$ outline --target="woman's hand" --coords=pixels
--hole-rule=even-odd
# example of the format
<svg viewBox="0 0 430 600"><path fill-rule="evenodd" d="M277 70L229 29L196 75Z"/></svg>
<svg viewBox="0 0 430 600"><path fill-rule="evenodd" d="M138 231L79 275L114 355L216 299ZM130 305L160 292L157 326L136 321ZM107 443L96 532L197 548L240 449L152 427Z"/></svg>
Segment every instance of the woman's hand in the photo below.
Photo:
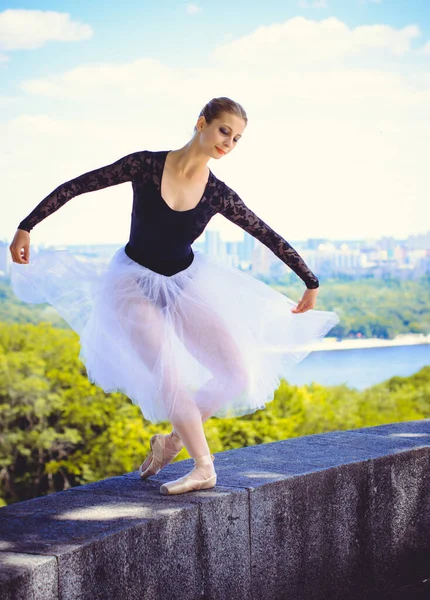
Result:
<svg viewBox="0 0 430 600"><path fill-rule="evenodd" d="M29 232L18 228L9 248L12 256L13 262L23 264L28 264L30 261L30 236Z"/></svg>
<svg viewBox="0 0 430 600"><path fill-rule="evenodd" d="M319 288L312 289L306 289L301 300L300 300L295 309L291 309L293 313L303 313L315 307L316 301L317 296Z"/></svg>

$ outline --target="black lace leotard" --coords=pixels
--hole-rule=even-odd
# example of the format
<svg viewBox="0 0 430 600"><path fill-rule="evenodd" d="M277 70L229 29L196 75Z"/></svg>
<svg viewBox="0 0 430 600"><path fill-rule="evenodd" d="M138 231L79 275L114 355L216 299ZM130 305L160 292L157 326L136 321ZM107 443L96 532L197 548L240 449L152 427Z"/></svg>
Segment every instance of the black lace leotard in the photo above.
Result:
<svg viewBox="0 0 430 600"><path fill-rule="evenodd" d="M194 208L183 211L173 210L161 197L161 179L168 151L154 151L144 150L129 154L111 164L88 172L60 185L38 204L32 212L17 227L30 232L35 225L54 212L75 196L130 181L133 189L133 202L129 240L125 247L125 252L132 260L161 274L170 276L186 268L192 263L194 256L191 245L203 232L212 217L218 212L261 242L298 275L309 289L319 287L319 281L294 248L251 210L245 204L237 194L210 171L208 180L202 197Z"/></svg>

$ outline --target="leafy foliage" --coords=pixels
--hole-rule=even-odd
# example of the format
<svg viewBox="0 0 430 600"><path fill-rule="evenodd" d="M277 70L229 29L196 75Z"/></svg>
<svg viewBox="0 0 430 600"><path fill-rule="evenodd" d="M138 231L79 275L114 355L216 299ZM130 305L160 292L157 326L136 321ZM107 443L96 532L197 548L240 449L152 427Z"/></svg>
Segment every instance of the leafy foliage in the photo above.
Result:
<svg viewBox="0 0 430 600"><path fill-rule="evenodd" d="M391 278L385 281L378 279L347 280L345 277L341 279L324 280L321 285L316 308L320 310L332 310L338 313L341 322L330 331L330 336L335 336L339 338L354 337L358 334L364 337L378 337L392 340L397 334L412 333L430 333L430 277L423 277L418 280L403 280ZM10 283L6 279L0 282L0 321L23 323L37 323L43 321L49 321L57 327L68 329L68 325L49 304L26 304L17 299L10 288ZM271 286L297 302L303 294L303 284L294 273L283 276L283 282Z"/></svg>
<svg viewBox="0 0 430 600"><path fill-rule="evenodd" d="M423 277L418 280L382 279L362 279L350 281L334 280L326 280L321 285L316 308L322 310L333 310L340 316L340 323L330 331L329 335L340 338L354 337L358 334L364 337L377 337L392 340L396 335L408 333L430 333L430 277ZM295 300L300 299L304 287L294 279L292 284L289 274L283 283L272 286L278 291Z"/></svg>
<svg viewBox="0 0 430 600"><path fill-rule="evenodd" d="M0 323L0 504L19 501L131 471L136 469L148 451L150 437L156 432L167 432L171 429L168 423L161 427L144 420L139 410L125 395L118 393L107 394L87 380L85 366L79 361L79 338L73 330L54 327L48 322L37 323ZM361 392L350 389L346 385L325 387L316 383L299 387L282 380L272 400L264 410L236 419L211 419L204 424L210 449L214 452L316 433L425 418L430 417L430 365L410 377L395 377ZM176 460L188 457L187 451L183 449Z"/></svg>

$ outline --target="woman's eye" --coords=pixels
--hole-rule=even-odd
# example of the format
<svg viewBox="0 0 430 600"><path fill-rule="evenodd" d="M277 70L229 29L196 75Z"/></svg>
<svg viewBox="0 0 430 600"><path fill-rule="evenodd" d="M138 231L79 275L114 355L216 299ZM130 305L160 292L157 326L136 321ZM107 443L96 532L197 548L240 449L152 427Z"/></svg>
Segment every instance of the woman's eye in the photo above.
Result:
<svg viewBox="0 0 430 600"><path fill-rule="evenodd" d="M228 135L229 132L223 128L220 128L220 130L224 135ZM236 143L238 142L240 138L238 139L234 139L235 144Z"/></svg>

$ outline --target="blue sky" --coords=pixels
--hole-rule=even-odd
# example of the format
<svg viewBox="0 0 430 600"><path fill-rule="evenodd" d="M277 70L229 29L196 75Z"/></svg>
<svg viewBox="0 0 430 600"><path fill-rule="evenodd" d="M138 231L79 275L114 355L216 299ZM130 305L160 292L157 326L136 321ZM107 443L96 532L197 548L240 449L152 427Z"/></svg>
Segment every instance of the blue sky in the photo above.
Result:
<svg viewBox="0 0 430 600"><path fill-rule="evenodd" d="M2 155L6 173L1 189L2 214L0 239L11 239L20 220L54 187L78 174L110 162L135 149L178 148L187 142L202 104L218 94L233 97L243 104L251 121L239 148L224 162L208 163L215 173L243 196L244 201L288 240L327 236L335 239L414 234L429 228L427 157L430 153L430 4L425 0L309 0L252 2L248 0L186 3L169 0L153 2L5 2L0 0L0 136L8 141ZM76 198L35 228L31 237L36 243L127 242L132 190L125 185ZM208 227L220 230L225 239L240 239L242 231L217 215ZM103 228L93 228L102 207L104 212Z"/></svg>
<svg viewBox="0 0 430 600"><path fill-rule="evenodd" d="M6 2L0 0L0 10L21 9L68 13L75 20L90 26L94 32L90 39L77 42L51 42L36 50L18 50L8 53L14 65L8 69L1 88L11 93L22 78L55 73L86 62L123 61L133 60L138 56L151 56L172 65L183 66L185 62L194 65L204 65L211 50L224 40L245 36L259 27L283 21L299 15L312 19L320 20L329 16L335 16L351 28L362 25L386 24L399 29L410 24L417 24L422 32L422 39L430 39L430 3L426 0L381 0L377 2L369 0L326 0L327 8L315 8L311 0L305 3L308 8L303 8L298 0L266 0L261 3L244 0L209 0L193 3L179 2L175 0L139 1L118 1L64 2L58 0L50 2ZM197 6L198 12L189 11L191 6ZM417 39L416 46L422 42Z"/></svg>

